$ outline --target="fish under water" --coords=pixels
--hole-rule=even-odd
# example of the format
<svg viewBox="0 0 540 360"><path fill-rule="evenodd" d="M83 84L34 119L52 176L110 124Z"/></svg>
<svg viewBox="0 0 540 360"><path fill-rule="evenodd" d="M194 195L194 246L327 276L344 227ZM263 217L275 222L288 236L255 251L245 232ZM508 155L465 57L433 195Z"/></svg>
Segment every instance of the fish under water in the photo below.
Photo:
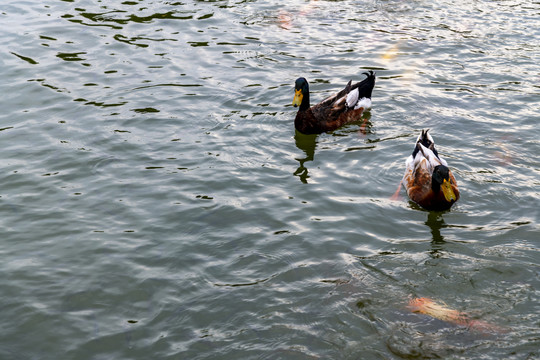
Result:
<svg viewBox="0 0 540 360"><path fill-rule="evenodd" d="M412 298L408 304L408 308L413 312L428 315L434 318L460 326L466 327L468 329L484 333L503 333L508 331L501 327L486 322L481 320L471 319L469 315L463 312L458 311L439 304L428 298Z"/></svg>

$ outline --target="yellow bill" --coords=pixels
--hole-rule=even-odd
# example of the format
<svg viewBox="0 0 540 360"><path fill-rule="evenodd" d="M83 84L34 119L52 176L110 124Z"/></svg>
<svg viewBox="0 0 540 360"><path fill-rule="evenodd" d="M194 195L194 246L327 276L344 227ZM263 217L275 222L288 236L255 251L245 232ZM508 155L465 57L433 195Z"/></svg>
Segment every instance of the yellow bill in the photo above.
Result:
<svg viewBox="0 0 540 360"><path fill-rule="evenodd" d="M453 190L449 180L445 179L444 178L443 183L441 186L441 189L446 200L446 201L450 202L453 201L457 201L456 196Z"/></svg>
<svg viewBox="0 0 540 360"><path fill-rule="evenodd" d="M303 97L302 90L300 89L296 90L295 88L295 95L292 104L293 105L296 107L301 105Z"/></svg>

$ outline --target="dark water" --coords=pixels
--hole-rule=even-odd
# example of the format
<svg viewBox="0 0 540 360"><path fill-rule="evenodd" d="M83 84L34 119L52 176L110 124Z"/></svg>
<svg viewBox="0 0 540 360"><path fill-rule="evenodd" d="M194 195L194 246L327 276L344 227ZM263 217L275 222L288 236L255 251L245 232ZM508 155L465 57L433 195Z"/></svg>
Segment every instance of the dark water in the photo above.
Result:
<svg viewBox="0 0 540 360"><path fill-rule="evenodd" d="M0 5L2 82L0 210L2 229L0 359L396 359L400 358L531 359L540 357L540 286L539 221L540 3L536 1L254 1L6 1ZM317 136L294 134L293 81L303 75L311 82L312 101L319 101L368 69L378 72L369 121ZM463 197L448 213L427 212L405 199L391 201L418 132L428 127L456 177ZM407 302L414 297L426 297L494 326L490 331L479 331L408 310Z"/></svg>

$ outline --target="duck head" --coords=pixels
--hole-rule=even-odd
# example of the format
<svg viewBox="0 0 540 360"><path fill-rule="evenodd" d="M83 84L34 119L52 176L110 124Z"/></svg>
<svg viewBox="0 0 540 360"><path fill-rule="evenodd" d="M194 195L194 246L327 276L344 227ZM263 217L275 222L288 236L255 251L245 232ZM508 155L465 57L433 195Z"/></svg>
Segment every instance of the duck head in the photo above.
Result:
<svg viewBox="0 0 540 360"><path fill-rule="evenodd" d="M450 172L447 166L443 165L436 165L433 171L432 178L432 189L436 194L441 190L447 202L455 202L457 199L456 195L453 190L450 178Z"/></svg>
<svg viewBox="0 0 540 360"><path fill-rule="evenodd" d="M295 82L295 95L292 103L295 107L300 106L300 110L306 110L309 106L309 85L306 79L300 76Z"/></svg>

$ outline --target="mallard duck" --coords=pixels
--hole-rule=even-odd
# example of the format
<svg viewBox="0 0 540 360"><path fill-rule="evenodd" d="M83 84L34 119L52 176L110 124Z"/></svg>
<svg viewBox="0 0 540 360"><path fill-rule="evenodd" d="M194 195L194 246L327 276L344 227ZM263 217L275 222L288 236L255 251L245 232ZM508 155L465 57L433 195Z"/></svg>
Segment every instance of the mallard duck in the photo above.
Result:
<svg viewBox="0 0 540 360"><path fill-rule="evenodd" d="M413 152L406 161L406 168L405 173L401 182L405 188L410 199L424 208L428 210L447 210L458 200L460 195L456 181L445 160L440 157L428 129L421 132L417 139Z"/></svg>
<svg viewBox="0 0 540 360"><path fill-rule="evenodd" d="M306 79L302 77L298 78L295 83L295 95L292 103L295 107L300 106L295 119L295 126L298 131L305 134L316 134L337 129L343 125L360 119L364 111L371 108L371 97L375 82L375 73L371 70L364 73L368 77L362 81L352 84L352 80L348 82L344 89L315 105L310 108L310 102L309 85Z"/></svg>

